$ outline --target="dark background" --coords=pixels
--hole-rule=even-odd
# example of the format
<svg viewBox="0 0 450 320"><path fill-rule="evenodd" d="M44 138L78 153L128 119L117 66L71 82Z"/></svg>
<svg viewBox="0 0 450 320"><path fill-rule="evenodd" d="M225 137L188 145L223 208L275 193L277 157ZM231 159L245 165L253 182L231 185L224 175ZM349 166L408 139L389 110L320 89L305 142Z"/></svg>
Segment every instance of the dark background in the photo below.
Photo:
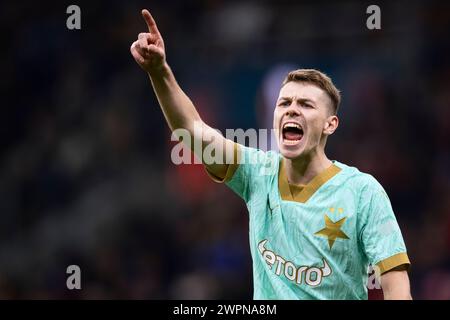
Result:
<svg viewBox="0 0 450 320"><path fill-rule="evenodd" d="M170 159L170 134L146 76L130 55L129 48L139 32L147 31L139 10L146 7L151 11L165 40L168 60L178 80L208 123L216 128L270 128L275 95L286 72L295 68L318 68L331 76L343 95L339 129L329 141L327 150L330 157L374 175L386 189L401 227L413 265L410 274L413 297L419 299L450 299L450 27L450 6L448 1L391 1L387 2L341 1L102 1L48 2L2 1L0 5L1 54L0 179L0 299L76 298L173 299L250 299L252 295L251 261L248 242L248 218L245 204L227 188L209 181L201 166L175 166ZM82 291L71 291L66 288L66 267L73 263L82 269ZM381 8L382 30L366 29L366 7L377 3ZM68 30L66 9L72 3L81 7L81 30ZM381 298L378 290L370 294L371 298Z"/></svg>

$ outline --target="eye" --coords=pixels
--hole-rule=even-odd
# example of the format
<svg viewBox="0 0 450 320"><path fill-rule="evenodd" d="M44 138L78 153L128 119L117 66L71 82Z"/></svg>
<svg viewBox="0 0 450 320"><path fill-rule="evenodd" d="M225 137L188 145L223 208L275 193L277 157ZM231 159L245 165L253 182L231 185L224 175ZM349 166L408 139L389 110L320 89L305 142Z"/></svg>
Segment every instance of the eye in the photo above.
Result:
<svg viewBox="0 0 450 320"><path fill-rule="evenodd" d="M281 106L286 106L290 105L290 102L286 100L281 102L278 104Z"/></svg>

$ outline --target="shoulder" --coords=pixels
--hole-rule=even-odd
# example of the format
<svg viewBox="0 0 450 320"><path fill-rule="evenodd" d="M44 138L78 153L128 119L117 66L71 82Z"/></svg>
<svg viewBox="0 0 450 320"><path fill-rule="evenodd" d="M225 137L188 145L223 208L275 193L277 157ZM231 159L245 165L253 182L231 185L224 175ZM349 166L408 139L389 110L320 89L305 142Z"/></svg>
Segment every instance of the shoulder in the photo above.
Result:
<svg viewBox="0 0 450 320"><path fill-rule="evenodd" d="M268 151L264 151L260 149L251 147L248 147L244 145L236 143L239 153L242 155L253 157L258 156L256 157L261 157L261 159L272 158L276 158L281 156L278 152L272 150Z"/></svg>
<svg viewBox="0 0 450 320"><path fill-rule="evenodd" d="M340 168L341 168L341 172L340 177L341 183L345 183L349 187L354 190L363 193L381 192L385 193L384 189L377 179L373 175L361 171L357 168L352 166L347 165L337 161L334 161L334 164Z"/></svg>
<svg viewBox="0 0 450 320"><path fill-rule="evenodd" d="M240 167L246 167L253 170L259 170L264 169L265 174L275 174L278 168L278 164L280 160L281 155L275 151L264 151L259 149L248 147L242 145L238 145L238 161Z"/></svg>
<svg viewBox="0 0 450 320"><path fill-rule="evenodd" d="M362 172L355 167L348 166L341 163L336 164L342 169L341 184L354 196L357 212L367 217L367 216L376 217L381 211L386 213L392 211L389 198L385 190L375 177L368 173ZM374 209L376 214L374 216L373 214ZM376 211L375 208L379 208Z"/></svg>

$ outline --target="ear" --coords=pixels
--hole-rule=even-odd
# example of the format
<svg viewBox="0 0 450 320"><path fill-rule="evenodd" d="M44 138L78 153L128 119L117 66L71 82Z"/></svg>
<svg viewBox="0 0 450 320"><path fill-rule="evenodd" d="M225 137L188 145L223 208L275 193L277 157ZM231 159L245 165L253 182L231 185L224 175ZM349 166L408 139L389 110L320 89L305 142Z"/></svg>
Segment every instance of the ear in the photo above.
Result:
<svg viewBox="0 0 450 320"><path fill-rule="evenodd" d="M323 133L328 136L329 135L333 134L337 128L339 124L339 120L337 116L336 115L332 115L328 117L324 124Z"/></svg>

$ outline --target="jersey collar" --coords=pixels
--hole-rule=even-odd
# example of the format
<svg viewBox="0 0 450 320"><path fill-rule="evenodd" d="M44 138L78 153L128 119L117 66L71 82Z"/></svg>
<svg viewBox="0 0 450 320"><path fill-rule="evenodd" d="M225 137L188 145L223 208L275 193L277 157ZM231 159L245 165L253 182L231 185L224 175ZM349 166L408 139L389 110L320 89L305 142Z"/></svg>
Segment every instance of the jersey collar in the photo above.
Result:
<svg viewBox="0 0 450 320"><path fill-rule="evenodd" d="M334 163L326 169L314 177L308 184L304 185L300 192L295 192L294 195L292 194L285 170L284 162L284 158L281 158L280 162L280 166L278 178L278 183L281 199L287 201L293 201L302 203L306 203L322 185L323 185L338 173L342 170L335 164Z"/></svg>

